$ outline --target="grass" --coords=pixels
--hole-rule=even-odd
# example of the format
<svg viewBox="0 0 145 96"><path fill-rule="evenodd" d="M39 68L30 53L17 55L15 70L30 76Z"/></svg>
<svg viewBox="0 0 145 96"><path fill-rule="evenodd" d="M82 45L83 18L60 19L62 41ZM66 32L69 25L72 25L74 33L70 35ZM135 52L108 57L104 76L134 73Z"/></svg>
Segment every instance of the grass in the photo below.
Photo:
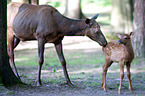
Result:
<svg viewBox="0 0 145 96"><path fill-rule="evenodd" d="M78 86L85 89L86 90L97 90L97 92L101 91L104 92L101 87L102 77L102 67L105 62L105 58L101 48L93 48L89 49L76 49L72 50L64 49L64 54L67 64L67 69L69 73L70 80L72 81L75 86ZM42 88L46 87L51 89L53 87L62 89L63 86L66 87L62 84L66 81L65 80L63 72L60 61L59 60L54 48L46 48L45 51L45 55L44 64L42 68L42 82L43 86ZM32 86L36 86L36 84L35 80L37 76L37 69L38 65L37 60L38 60L37 53L37 49L32 49L30 50L16 50L15 53L15 62L22 80L24 82ZM114 63L109 69L106 77L106 81L107 87L109 94L112 94L118 90L120 79L120 74L119 67L118 63ZM140 94L136 92L139 90L141 92L145 90L144 81L145 81L145 77L144 72L134 72L131 77L133 88L133 90L134 88L136 93L134 94ZM140 69L140 65L144 65L145 64L141 63L143 61L144 63L144 59L139 58L135 58L133 62L132 63L133 67L132 65L131 69L141 70L144 70L143 67ZM124 92L127 92L127 94L131 94L128 92L128 86L127 75L125 71L125 75L123 81L123 88ZM14 91L7 92L3 90L2 92L7 94L7 93L11 95L15 94ZM67 87L67 89L71 90L75 90L72 88ZM30 88L25 88L23 89L27 90ZM80 90L82 89L76 89L78 90L76 91Z"/></svg>
<svg viewBox="0 0 145 96"><path fill-rule="evenodd" d="M62 2L47 2L45 3L54 7L60 7Z"/></svg>

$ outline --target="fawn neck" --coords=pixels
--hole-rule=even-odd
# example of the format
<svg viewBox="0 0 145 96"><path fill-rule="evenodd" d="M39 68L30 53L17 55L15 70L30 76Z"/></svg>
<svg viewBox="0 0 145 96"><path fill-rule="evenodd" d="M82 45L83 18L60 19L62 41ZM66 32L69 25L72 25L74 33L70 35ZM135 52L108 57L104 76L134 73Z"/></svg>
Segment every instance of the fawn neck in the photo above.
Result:
<svg viewBox="0 0 145 96"><path fill-rule="evenodd" d="M128 43L127 42L125 46L124 44L126 50L128 53L130 59L132 60L134 57L134 53L133 48L131 43L131 39Z"/></svg>

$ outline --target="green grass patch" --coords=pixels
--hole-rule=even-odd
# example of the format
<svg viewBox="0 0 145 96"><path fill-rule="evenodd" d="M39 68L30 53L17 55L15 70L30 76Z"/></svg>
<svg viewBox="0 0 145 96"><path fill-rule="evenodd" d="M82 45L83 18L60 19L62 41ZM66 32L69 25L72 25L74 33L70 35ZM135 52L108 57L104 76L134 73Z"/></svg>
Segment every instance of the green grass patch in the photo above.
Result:
<svg viewBox="0 0 145 96"><path fill-rule="evenodd" d="M116 33L110 32L109 32L105 34L105 36L109 41L116 40L116 41L120 39L114 34Z"/></svg>
<svg viewBox="0 0 145 96"><path fill-rule="evenodd" d="M10 92L8 92L7 95L11 95L15 93L12 91Z"/></svg>
<svg viewBox="0 0 145 96"><path fill-rule="evenodd" d="M133 65L138 65L140 61L140 58L134 58L132 62Z"/></svg>
<svg viewBox="0 0 145 96"><path fill-rule="evenodd" d="M101 6L105 7L108 6L112 6L112 0L82 0L81 4L82 2L82 6L88 5L91 4L95 4L97 6Z"/></svg>
<svg viewBox="0 0 145 96"><path fill-rule="evenodd" d="M45 3L54 7L60 7L61 6L61 2L47 2Z"/></svg>

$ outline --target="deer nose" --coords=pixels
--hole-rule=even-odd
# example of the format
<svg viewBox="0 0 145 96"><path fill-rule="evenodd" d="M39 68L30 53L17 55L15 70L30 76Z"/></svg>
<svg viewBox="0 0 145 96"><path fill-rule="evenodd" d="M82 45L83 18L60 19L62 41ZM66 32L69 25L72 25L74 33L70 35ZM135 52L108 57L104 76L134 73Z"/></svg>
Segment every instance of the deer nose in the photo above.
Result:
<svg viewBox="0 0 145 96"><path fill-rule="evenodd" d="M118 41L119 45L121 43L121 39L119 39Z"/></svg>

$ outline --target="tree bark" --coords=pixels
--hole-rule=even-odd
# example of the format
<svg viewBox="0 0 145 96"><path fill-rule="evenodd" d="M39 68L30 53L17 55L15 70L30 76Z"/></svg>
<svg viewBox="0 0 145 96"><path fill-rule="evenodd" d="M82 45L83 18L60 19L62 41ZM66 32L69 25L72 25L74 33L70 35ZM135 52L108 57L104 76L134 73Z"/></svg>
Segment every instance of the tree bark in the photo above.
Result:
<svg viewBox="0 0 145 96"><path fill-rule="evenodd" d="M112 32L113 30L113 32L126 33L130 33L133 29L133 24L132 26L133 18L132 20L133 16L133 0L112 0L112 4L113 8L112 6L111 20L111 24L113 28Z"/></svg>
<svg viewBox="0 0 145 96"><path fill-rule="evenodd" d="M135 0L134 7L134 17L133 21L134 31L133 41L132 39L133 43L133 45L135 53L135 54L137 57L141 57L141 56L145 57L145 0Z"/></svg>
<svg viewBox="0 0 145 96"><path fill-rule="evenodd" d="M29 0L12 0L12 2L19 2L24 3L22 2L29 3Z"/></svg>
<svg viewBox="0 0 145 96"><path fill-rule="evenodd" d="M33 3L31 1L31 0L28 0L29 4Z"/></svg>
<svg viewBox="0 0 145 96"><path fill-rule="evenodd" d="M39 0L29 0L29 4L38 5L39 5Z"/></svg>
<svg viewBox="0 0 145 96"><path fill-rule="evenodd" d="M7 0L7 4L9 4L11 1L12 0Z"/></svg>
<svg viewBox="0 0 145 96"><path fill-rule="evenodd" d="M71 18L81 19L85 18L85 17L82 12L81 7L81 0L66 0L66 6L65 13L64 14Z"/></svg>
<svg viewBox="0 0 145 96"><path fill-rule="evenodd" d="M7 25L7 14L6 16L7 12L7 2L4 0L0 0L0 76L2 80L2 83L7 86L8 85L13 85L21 82L14 74L10 66L9 61L8 55L7 52L7 43L6 39Z"/></svg>

